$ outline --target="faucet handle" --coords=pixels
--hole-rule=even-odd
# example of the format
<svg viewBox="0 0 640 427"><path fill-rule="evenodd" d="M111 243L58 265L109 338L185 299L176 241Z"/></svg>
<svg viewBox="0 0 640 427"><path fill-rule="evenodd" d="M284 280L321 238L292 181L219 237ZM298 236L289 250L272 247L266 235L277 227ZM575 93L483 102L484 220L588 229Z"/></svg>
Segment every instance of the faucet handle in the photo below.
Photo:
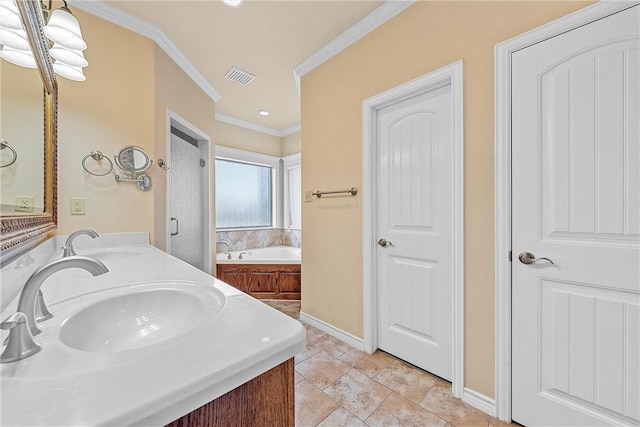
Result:
<svg viewBox="0 0 640 427"><path fill-rule="evenodd" d="M0 357L0 363L8 363L20 360L28 357L38 352L42 349L42 345L35 341L30 331L26 321L27 319L25 314L21 312L17 312L0 324L0 329L10 331L7 345L4 351Z"/></svg>

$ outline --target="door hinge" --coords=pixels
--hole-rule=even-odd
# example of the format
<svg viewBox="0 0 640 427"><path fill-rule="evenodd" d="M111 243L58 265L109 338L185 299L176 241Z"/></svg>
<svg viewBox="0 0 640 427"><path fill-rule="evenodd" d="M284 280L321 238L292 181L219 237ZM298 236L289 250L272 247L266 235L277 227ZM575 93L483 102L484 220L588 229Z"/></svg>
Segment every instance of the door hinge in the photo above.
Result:
<svg viewBox="0 0 640 427"><path fill-rule="evenodd" d="M512 262L512 251L509 251L509 256L508 254L509 258L509 261Z"/></svg>
<svg viewBox="0 0 640 427"><path fill-rule="evenodd" d="M206 163L204 159L200 159L200 165L201 167L205 167Z"/></svg>

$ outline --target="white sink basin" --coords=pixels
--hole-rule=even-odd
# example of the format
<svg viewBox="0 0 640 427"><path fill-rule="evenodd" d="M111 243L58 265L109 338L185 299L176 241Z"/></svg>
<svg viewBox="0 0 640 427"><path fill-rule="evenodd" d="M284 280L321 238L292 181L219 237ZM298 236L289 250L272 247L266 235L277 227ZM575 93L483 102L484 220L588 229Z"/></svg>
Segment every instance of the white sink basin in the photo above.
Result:
<svg viewBox="0 0 640 427"><path fill-rule="evenodd" d="M60 333L60 340L70 347L85 351L118 351L134 349L158 343L189 332L200 324L205 311L205 305L196 295L176 289L153 289L112 297L88 306L69 318L63 323Z"/></svg>

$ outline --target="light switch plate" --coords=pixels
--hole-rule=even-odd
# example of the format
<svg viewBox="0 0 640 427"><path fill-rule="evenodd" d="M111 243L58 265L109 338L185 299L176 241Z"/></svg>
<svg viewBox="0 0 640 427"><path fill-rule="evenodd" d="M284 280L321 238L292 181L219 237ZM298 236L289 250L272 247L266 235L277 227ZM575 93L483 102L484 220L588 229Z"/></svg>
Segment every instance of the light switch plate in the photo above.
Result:
<svg viewBox="0 0 640 427"><path fill-rule="evenodd" d="M80 197L73 197L69 200L71 200L71 215L84 215L86 214L85 207L85 199Z"/></svg>

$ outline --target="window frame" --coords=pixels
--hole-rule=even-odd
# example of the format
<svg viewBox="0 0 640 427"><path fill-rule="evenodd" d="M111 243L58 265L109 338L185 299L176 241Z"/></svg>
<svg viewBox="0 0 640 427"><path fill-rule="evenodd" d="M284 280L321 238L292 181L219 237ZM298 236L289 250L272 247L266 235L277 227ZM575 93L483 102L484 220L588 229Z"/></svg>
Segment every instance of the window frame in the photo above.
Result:
<svg viewBox="0 0 640 427"><path fill-rule="evenodd" d="M236 231L249 230L272 229L282 228L282 203L283 194L282 187L282 160L278 157L272 156L224 146L216 145L215 150L215 160L223 160L259 166L268 167L272 168L272 222L271 226L242 227L232 227L218 228L216 219L216 231Z"/></svg>
<svg viewBox="0 0 640 427"><path fill-rule="evenodd" d="M284 229L301 230L301 224L288 224L288 217L289 219L291 209L288 196L290 183L289 184L288 173L290 169L301 168L301 153L297 153L290 155L283 158L283 179L284 183L283 200L283 220L282 224ZM302 194L300 194L300 206L302 210Z"/></svg>

